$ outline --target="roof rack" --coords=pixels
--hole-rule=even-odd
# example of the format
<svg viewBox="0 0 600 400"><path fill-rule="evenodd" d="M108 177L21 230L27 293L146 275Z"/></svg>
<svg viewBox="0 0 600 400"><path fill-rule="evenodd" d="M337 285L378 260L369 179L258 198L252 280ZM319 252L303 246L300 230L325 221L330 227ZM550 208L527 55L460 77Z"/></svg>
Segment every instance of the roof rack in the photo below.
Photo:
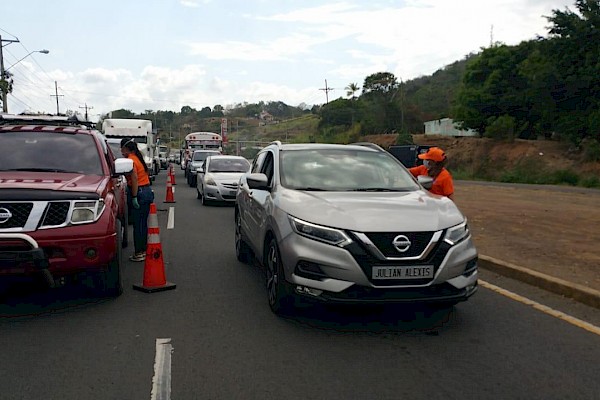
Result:
<svg viewBox="0 0 600 400"><path fill-rule="evenodd" d="M70 126L77 126L90 129L95 127L95 123L83 119L78 115L76 114L72 116L40 115L16 114L4 114L0 113L0 125L47 125Z"/></svg>

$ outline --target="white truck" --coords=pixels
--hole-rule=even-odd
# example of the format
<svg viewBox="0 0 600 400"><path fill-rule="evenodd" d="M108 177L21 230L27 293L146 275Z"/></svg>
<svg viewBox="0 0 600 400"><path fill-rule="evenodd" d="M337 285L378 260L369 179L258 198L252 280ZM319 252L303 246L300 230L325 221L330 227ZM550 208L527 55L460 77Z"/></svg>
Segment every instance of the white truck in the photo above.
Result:
<svg viewBox="0 0 600 400"><path fill-rule="evenodd" d="M160 169L160 165L158 165L158 156L156 146L156 136L153 132L152 127L152 121L140 119L105 119L102 124L102 132L108 138L120 138L129 137L134 139L138 145L138 148L143 155L146 164L152 180L154 180Z"/></svg>

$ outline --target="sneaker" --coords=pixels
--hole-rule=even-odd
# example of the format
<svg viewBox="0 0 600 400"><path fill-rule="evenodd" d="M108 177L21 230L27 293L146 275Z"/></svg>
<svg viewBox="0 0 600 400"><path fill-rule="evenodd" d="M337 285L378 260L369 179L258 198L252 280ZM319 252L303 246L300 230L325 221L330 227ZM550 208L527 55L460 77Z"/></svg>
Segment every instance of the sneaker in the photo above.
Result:
<svg viewBox="0 0 600 400"><path fill-rule="evenodd" d="M138 262L144 261L146 257L146 254L144 253L138 253L129 257L130 262L131 261Z"/></svg>

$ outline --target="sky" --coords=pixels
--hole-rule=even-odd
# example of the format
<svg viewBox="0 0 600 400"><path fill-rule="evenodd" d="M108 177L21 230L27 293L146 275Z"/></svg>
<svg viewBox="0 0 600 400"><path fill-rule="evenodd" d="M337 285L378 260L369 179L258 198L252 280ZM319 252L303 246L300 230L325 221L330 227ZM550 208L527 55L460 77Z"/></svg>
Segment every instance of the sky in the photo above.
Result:
<svg viewBox="0 0 600 400"><path fill-rule="evenodd" d="M311 106L347 96L345 88L352 82L361 87L366 77L377 72L391 72L402 82L430 74L495 42L513 45L548 34L547 18L555 10L575 9L574 0L345 0L341 1L287 0L1 0L0 5L0 27L5 68L14 76L14 89L7 101L9 113L35 112L54 113L70 110L84 114L87 108L89 120L96 121L111 110L126 109L139 113L149 110L179 111L186 105L198 110L219 105L228 108L245 103L280 101L292 106Z"/></svg>

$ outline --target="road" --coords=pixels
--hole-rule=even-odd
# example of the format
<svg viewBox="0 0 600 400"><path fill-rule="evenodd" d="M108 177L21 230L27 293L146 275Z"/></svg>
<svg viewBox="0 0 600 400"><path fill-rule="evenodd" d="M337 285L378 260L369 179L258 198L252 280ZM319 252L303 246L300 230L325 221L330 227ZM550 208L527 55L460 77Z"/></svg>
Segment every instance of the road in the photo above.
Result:
<svg viewBox="0 0 600 400"><path fill-rule="evenodd" d="M4 400L23 399L135 399L170 398L152 395L153 377L171 390L170 399L490 399L597 399L600 392L600 318L599 311L484 272L481 279L578 318L574 324L482 286L468 302L457 305L449 316L426 313L426 309L307 307L291 318L279 318L269 311L261 268L240 264L235 257L233 241L233 208L228 206L202 207L176 166L177 180L174 205L165 203L165 172L158 176L155 187L167 279L177 284L176 290L148 294L132 290L132 284L141 281L144 263L127 262L124 269L125 293L115 300L99 300L87 297L80 289L66 288L45 291L35 288L23 288L0 305L0 342L3 346L0 367L0 398ZM167 229L169 208L174 207L174 229ZM155 354L170 354L170 365ZM171 339L166 346L157 345L157 339Z"/></svg>

